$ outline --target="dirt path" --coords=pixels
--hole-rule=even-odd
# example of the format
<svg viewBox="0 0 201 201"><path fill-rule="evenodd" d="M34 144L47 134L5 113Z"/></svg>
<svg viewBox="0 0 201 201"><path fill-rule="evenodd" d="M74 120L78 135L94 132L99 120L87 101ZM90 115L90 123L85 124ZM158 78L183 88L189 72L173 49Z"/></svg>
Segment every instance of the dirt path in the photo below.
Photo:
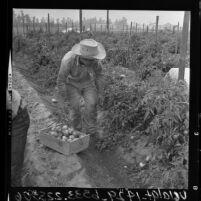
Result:
<svg viewBox="0 0 201 201"><path fill-rule="evenodd" d="M52 105L51 100L52 96L44 95L40 97L36 90L34 89L34 85L26 80L24 76L17 71L15 67L13 69L13 87L18 90L27 103L29 112L31 117L31 122L28 134L25 157L22 181L24 186L34 186L45 187L43 186L51 187L55 186L66 187L96 187L113 188L124 187L131 188L133 187L126 174L124 167L125 163L118 155L116 151L101 153L97 151L92 138L89 148L83 152L69 156L65 156L50 149L42 145L39 139L40 129L46 128L48 124L58 119L52 114L56 108Z"/></svg>
<svg viewBox="0 0 201 201"><path fill-rule="evenodd" d="M42 145L39 140L40 129L46 128L48 124L55 120L51 113L45 106L35 90L28 83L23 76L14 69L13 70L13 87L18 90L27 103L30 115L31 121L26 145L24 167L22 181L24 186L61 186L68 187L66 186L87 187L92 187L93 185L87 175L85 169L82 165L80 160L78 156L74 154L68 157L58 153Z"/></svg>

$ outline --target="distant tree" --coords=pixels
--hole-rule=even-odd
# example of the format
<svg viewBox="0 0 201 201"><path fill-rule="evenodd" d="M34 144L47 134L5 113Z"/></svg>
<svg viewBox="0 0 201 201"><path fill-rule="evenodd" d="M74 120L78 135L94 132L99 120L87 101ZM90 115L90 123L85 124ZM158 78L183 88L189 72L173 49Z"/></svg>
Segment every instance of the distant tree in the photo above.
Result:
<svg viewBox="0 0 201 201"><path fill-rule="evenodd" d="M20 12L22 17L24 17L24 12L21 10Z"/></svg>
<svg viewBox="0 0 201 201"><path fill-rule="evenodd" d="M122 19L119 19L115 20L114 24L117 29L122 29L122 27L128 25L127 20L125 17L122 17Z"/></svg>
<svg viewBox="0 0 201 201"><path fill-rule="evenodd" d="M72 19L68 17L67 19L67 23L72 23L73 20Z"/></svg>
<svg viewBox="0 0 201 201"><path fill-rule="evenodd" d="M58 18L57 17L56 21L59 25L60 22L60 19Z"/></svg>
<svg viewBox="0 0 201 201"><path fill-rule="evenodd" d="M15 26L19 23L18 22L17 16L14 10L13 11L13 26Z"/></svg>
<svg viewBox="0 0 201 201"><path fill-rule="evenodd" d="M43 16L40 21L42 24L46 23L46 20Z"/></svg>
<svg viewBox="0 0 201 201"><path fill-rule="evenodd" d="M98 23L102 24L106 23L106 20L101 18L99 18Z"/></svg>
<svg viewBox="0 0 201 201"><path fill-rule="evenodd" d="M30 24L32 22L31 18L27 13L25 16L24 14L25 23Z"/></svg>
<svg viewBox="0 0 201 201"><path fill-rule="evenodd" d="M22 22L22 17L19 13L16 18L17 18L17 22L21 24Z"/></svg>
<svg viewBox="0 0 201 201"><path fill-rule="evenodd" d="M66 22L66 19L63 17L61 21L62 26L65 26Z"/></svg>
<svg viewBox="0 0 201 201"><path fill-rule="evenodd" d="M55 23L54 18L50 18L50 25L53 26L54 26Z"/></svg>
<svg viewBox="0 0 201 201"><path fill-rule="evenodd" d="M37 18L35 18L35 22L38 26L39 23L39 19Z"/></svg>

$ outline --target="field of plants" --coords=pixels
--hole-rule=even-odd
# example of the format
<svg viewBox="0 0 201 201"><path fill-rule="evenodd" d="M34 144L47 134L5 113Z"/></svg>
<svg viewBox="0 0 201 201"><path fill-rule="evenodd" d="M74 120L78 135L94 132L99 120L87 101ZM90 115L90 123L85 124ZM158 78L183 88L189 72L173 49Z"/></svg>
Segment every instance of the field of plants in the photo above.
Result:
<svg viewBox="0 0 201 201"><path fill-rule="evenodd" d="M96 147L98 151L103 152L109 151L114 149L119 151L119 153L127 163L125 167L131 181L139 188L188 188L188 135L189 113L189 96L185 89L186 87L184 83L180 82L176 84L168 80L164 82L163 78L170 68L178 66L181 38L180 36L176 48L176 35L171 32L158 32L157 44L155 41L155 33L147 33L133 34L129 37L122 33L117 34L109 33L94 33L90 35L87 33L80 34L75 32L49 34L38 31L39 32L29 32L26 37L20 36L13 36L13 45L12 60L16 63L22 63L18 69L26 78L35 84L46 94L51 94L55 93L56 82L61 60L65 53L70 50L73 45L77 43L82 39L91 37L103 44L107 52L107 56L103 63L105 79L105 89L99 101L99 111L104 112L104 118L100 121L100 126L103 133L103 138L96 140ZM186 65L189 66L189 55L186 59Z"/></svg>

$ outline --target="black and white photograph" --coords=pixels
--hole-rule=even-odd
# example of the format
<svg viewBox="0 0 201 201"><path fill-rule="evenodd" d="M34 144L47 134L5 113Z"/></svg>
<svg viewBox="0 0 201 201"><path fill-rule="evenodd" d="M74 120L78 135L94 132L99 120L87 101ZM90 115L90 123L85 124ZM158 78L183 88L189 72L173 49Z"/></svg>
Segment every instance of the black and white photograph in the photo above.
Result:
<svg viewBox="0 0 201 201"><path fill-rule="evenodd" d="M168 189L188 189L189 175L189 108L190 80L190 57L191 11L151 10L134 10L36 9L12 8L12 50L10 58L10 67L12 71L12 124L11 147L11 187L61 187L94 188ZM9 108L10 96L7 90L7 103Z"/></svg>

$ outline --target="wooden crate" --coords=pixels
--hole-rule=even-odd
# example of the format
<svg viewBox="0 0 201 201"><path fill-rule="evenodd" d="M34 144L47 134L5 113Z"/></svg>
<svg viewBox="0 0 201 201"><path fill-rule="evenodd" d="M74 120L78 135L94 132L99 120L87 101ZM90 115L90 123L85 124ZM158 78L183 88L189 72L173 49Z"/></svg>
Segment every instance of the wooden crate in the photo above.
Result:
<svg viewBox="0 0 201 201"><path fill-rule="evenodd" d="M63 140L58 139L55 137L45 133L40 133L40 139L41 143L52 149L65 155L69 155L71 154L80 152L88 148L89 144L90 137L89 135L85 135L70 142L66 141L61 141Z"/></svg>

